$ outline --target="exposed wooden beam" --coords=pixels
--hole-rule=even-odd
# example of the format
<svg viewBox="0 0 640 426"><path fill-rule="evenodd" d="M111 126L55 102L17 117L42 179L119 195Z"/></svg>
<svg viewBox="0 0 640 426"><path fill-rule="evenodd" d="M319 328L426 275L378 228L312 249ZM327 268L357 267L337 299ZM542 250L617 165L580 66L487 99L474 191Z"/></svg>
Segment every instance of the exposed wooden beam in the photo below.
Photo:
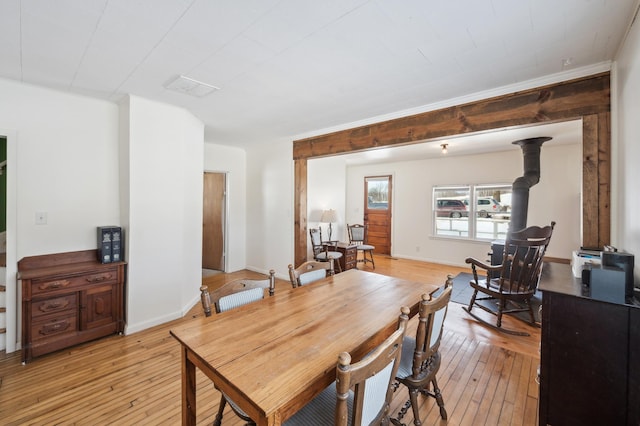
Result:
<svg viewBox="0 0 640 426"><path fill-rule="evenodd" d="M306 215L306 172L303 183L298 173L298 162L312 158L335 155L403 144L419 143L430 139L516 126L523 126L548 122L583 119L583 195L592 190L583 203L583 214L582 245L601 246L610 242L610 156L611 137L610 124L610 72L587 77L545 86L469 103L327 134L294 141L293 156L296 166L295 184L296 200L295 258L297 262L306 257L307 244L306 231L307 224Z"/></svg>

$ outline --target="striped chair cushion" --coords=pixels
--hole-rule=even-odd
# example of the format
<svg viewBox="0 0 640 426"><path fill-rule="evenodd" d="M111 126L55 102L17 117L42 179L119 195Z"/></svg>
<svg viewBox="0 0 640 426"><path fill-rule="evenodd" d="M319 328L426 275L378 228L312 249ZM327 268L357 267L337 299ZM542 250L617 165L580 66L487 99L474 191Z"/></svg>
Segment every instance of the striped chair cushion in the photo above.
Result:
<svg viewBox="0 0 640 426"><path fill-rule="evenodd" d="M299 277L299 285L305 285L321 279L326 277L326 269L317 269L301 274Z"/></svg>
<svg viewBox="0 0 640 426"><path fill-rule="evenodd" d="M322 392L284 423L285 426L307 426L334 425L334 423L337 396L336 395L336 386L335 381ZM353 393L351 390L347 401L349 413L351 413L353 408ZM351 417L348 422L351 424Z"/></svg>
<svg viewBox="0 0 640 426"><path fill-rule="evenodd" d="M220 312L224 312L228 310L233 309L246 304L257 301L264 298L264 289L260 288L256 288L244 291L225 296L219 299L218 304Z"/></svg>

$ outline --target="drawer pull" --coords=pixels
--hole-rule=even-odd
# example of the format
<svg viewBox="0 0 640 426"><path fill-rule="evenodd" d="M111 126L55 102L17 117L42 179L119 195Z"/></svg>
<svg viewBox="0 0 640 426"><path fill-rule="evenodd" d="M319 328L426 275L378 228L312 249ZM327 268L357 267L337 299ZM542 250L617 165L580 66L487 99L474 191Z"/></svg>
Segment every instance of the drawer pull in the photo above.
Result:
<svg viewBox="0 0 640 426"><path fill-rule="evenodd" d="M49 324L45 324L39 331L39 333L43 335L47 335L60 332L61 331L68 329L70 325L69 321L64 320L66 321L61 321L54 323Z"/></svg>
<svg viewBox="0 0 640 426"><path fill-rule="evenodd" d="M58 280L60 281L55 281L43 283L39 287L40 290L45 290L56 289L68 286L71 283L67 280Z"/></svg>
<svg viewBox="0 0 640 426"><path fill-rule="evenodd" d="M47 312L60 309L69 306L69 301L66 299L53 299L55 300L51 300L44 303L40 306L39 310L46 313Z"/></svg>
<svg viewBox="0 0 640 426"><path fill-rule="evenodd" d="M109 274L105 274L90 276L86 278L86 281L92 283L104 281L112 278L112 276L109 272Z"/></svg>

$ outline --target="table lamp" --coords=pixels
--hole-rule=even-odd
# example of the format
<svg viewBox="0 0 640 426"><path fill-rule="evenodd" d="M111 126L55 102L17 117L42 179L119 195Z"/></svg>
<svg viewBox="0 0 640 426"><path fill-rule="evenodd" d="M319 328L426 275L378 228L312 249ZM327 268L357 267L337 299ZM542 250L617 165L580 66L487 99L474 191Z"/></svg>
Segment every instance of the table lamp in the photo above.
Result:
<svg viewBox="0 0 640 426"><path fill-rule="evenodd" d="M329 223L328 234L328 241L332 241L332 222L337 222L337 214L335 210L333 209L327 209L329 210L324 210L321 217L321 222L325 223Z"/></svg>

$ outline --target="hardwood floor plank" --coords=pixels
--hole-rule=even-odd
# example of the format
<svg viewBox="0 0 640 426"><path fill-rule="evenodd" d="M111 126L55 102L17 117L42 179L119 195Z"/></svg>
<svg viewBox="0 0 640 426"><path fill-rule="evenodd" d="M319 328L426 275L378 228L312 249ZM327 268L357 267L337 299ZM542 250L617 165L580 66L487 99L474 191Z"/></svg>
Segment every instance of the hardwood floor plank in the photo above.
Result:
<svg viewBox="0 0 640 426"><path fill-rule="evenodd" d="M0 354L0 418L3 425L47 424L80 425L112 424L125 425L177 425L181 423L181 376L179 344L168 334L170 329L202 315L201 306L197 305L183 318L126 336L112 336L36 358L27 365L20 365L20 353ZM539 361L539 330L518 321L509 325L532 331L529 337L509 336L483 326L471 318L457 304L451 303L448 312L441 346L442 362L438 378L449 417L446 423L440 419L438 407L433 398L420 397L420 413L424 425L494 425L498 423L532 425L537 423L538 385L534 382ZM386 257L376 255L376 272L405 278L420 282L443 284L447 274L455 274L466 269ZM197 370L197 424L210 425L217 411L220 395L206 377ZM218 286L234 278L262 275L249 271L239 271L232 274L218 274L205 280L212 286ZM392 408L395 413L408 399L407 389L400 387L394 397ZM239 426L245 424L226 408L223 426ZM275 290L291 286L287 281L278 280ZM408 425L412 424L413 416L410 409L403 421ZM416 322L413 318L409 328L414 332Z"/></svg>
<svg viewBox="0 0 640 426"><path fill-rule="evenodd" d="M514 410L513 415L512 424L517 425L524 425L526 402L528 397L527 393L531 377L530 371L534 363L532 358L524 356L521 354L516 355L522 360L521 368L517 380L517 385L513 387Z"/></svg>
<svg viewBox="0 0 640 426"><path fill-rule="evenodd" d="M508 384L509 377L510 377L514 361L514 353L505 351L503 349L504 361L501 373L498 378L497 386L494 393L489 411L489 418L501 419L502 411L505 408L505 404L509 404L509 402L505 401L506 391Z"/></svg>

